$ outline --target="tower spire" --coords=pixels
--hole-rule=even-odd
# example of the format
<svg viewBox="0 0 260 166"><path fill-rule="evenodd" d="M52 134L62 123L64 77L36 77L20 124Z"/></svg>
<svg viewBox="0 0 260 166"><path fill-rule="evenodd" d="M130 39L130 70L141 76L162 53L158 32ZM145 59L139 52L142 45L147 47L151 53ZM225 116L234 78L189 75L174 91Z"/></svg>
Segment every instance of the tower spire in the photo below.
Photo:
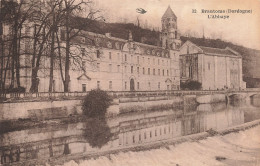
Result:
<svg viewBox="0 0 260 166"><path fill-rule="evenodd" d="M173 18L177 19L175 18L177 18L175 14L171 8L170 6L170 4L162 17L162 19L174 17Z"/></svg>
<svg viewBox="0 0 260 166"><path fill-rule="evenodd" d="M162 47L172 49L176 49L178 46L179 48L180 43L177 26L177 18L175 14L169 5L162 17L161 19L162 25Z"/></svg>

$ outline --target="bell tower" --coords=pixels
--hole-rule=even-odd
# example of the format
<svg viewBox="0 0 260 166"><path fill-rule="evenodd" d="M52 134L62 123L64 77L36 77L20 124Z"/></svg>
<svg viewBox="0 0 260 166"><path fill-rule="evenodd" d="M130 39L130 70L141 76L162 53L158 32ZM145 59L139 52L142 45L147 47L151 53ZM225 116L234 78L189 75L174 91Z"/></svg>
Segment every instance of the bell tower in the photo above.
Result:
<svg viewBox="0 0 260 166"><path fill-rule="evenodd" d="M177 49L179 48L181 43L180 38L180 36L178 32L177 25L177 18L173 11L172 10L170 6L169 5L166 11L162 17L161 19L162 27L161 37L162 43L162 47L169 49Z"/></svg>

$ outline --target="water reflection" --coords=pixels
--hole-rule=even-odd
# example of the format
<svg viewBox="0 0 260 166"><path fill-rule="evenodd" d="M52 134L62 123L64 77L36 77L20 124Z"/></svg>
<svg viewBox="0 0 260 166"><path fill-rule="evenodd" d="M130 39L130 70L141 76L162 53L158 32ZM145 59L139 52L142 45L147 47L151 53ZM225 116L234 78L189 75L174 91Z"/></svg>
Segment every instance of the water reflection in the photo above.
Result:
<svg viewBox="0 0 260 166"><path fill-rule="evenodd" d="M112 132L111 134L110 129L105 119L90 119L84 124L83 135L88 143L94 148L100 148L109 142L112 137Z"/></svg>
<svg viewBox="0 0 260 166"><path fill-rule="evenodd" d="M152 144L164 140L170 140L174 138L206 131L210 129L219 130L234 126L260 118L260 113L257 107L241 102L238 104L228 104L224 103L193 105L175 109L145 112L137 112L129 114L122 114L112 118L106 119L93 119L83 122L64 125L48 126L49 127L11 132L0 135L0 148L1 164L8 163L17 163L21 164L36 161L32 159L37 159L37 165L41 162L45 163L49 158L60 158L67 156L78 158L92 154L114 150L116 150L143 145ZM257 103L255 100L253 103Z"/></svg>

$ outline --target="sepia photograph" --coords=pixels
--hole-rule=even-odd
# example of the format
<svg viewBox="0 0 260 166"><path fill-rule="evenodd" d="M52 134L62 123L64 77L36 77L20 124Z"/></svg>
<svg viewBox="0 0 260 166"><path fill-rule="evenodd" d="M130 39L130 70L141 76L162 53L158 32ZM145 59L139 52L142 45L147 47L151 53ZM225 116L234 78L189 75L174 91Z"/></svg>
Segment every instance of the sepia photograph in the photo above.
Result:
<svg viewBox="0 0 260 166"><path fill-rule="evenodd" d="M260 166L260 0L91 0L0 0L0 166Z"/></svg>

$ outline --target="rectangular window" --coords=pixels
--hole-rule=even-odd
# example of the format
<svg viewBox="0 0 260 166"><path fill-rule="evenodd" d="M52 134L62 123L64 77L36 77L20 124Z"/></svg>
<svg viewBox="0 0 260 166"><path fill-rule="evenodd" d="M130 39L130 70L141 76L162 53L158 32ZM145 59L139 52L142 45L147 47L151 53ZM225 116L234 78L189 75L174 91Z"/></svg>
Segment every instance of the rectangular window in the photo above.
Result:
<svg viewBox="0 0 260 166"><path fill-rule="evenodd" d="M123 144L122 143L122 139L123 138L119 137L119 145Z"/></svg>
<svg viewBox="0 0 260 166"><path fill-rule="evenodd" d="M86 92L86 84L82 84L82 92Z"/></svg>
<svg viewBox="0 0 260 166"><path fill-rule="evenodd" d="M145 62L145 58L143 56L143 64Z"/></svg>
<svg viewBox="0 0 260 166"><path fill-rule="evenodd" d="M150 58L148 58L148 64L150 64Z"/></svg>
<svg viewBox="0 0 260 166"><path fill-rule="evenodd" d="M109 89L112 90L112 81L109 81Z"/></svg>
<svg viewBox="0 0 260 166"><path fill-rule="evenodd" d="M109 59L112 60L112 55L110 51L109 54Z"/></svg>
<svg viewBox="0 0 260 166"><path fill-rule="evenodd" d="M31 48L31 46L30 39L25 39L25 51L26 53L30 52Z"/></svg>
<svg viewBox="0 0 260 166"><path fill-rule="evenodd" d="M158 75L160 75L160 69L158 69Z"/></svg>
<svg viewBox="0 0 260 166"><path fill-rule="evenodd" d="M133 75L133 66L131 66L131 72Z"/></svg>
<svg viewBox="0 0 260 166"><path fill-rule="evenodd" d="M133 55L131 55L131 62L133 62Z"/></svg>
<svg viewBox="0 0 260 166"><path fill-rule="evenodd" d="M162 71L163 73L163 77L164 75L164 69Z"/></svg>
<svg viewBox="0 0 260 166"><path fill-rule="evenodd" d="M153 65L155 65L155 59L153 57Z"/></svg>
<svg viewBox="0 0 260 166"><path fill-rule="evenodd" d="M97 63L97 71L100 71L100 63Z"/></svg>
<svg viewBox="0 0 260 166"><path fill-rule="evenodd" d="M109 72L112 72L112 64L109 64Z"/></svg>
<svg viewBox="0 0 260 166"><path fill-rule="evenodd" d="M167 86L167 90L170 90L170 86L168 84Z"/></svg>
<svg viewBox="0 0 260 166"><path fill-rule="evenodd" d="M146 132L144 132L144 139L146 139Z"/></svg>
<svg viewBox="0 0 260 166"><path fill-rule="evenodd" d="M125 54L125 63L127 60L127 54Z"/></svg>
<svg viewBox="0 0 260 166"><path fill-rule="evenodd" d="M121 54L117 53L118 59L119 62L120 60L120 55Z"/></svg>
<svg viewBox="0 0 260 166"><path fill-rule="evenodd" d="M137 67L137 72L139 75L139 67Z"/></svg>
<svg viewBox="0 0 260 166"><path fill-rule="evenodd" d="M150 82L148 82L148 85L150 91L151 86Z"/></svg>
<svg viewBox="0 0 260 166"><path fill-rule="evenodd" d="M158 65L160 65L160 59L158 59Z"/></svg>
<svg viewBox="0 0 260 166"><path fill-rule="evenodd" d="M127 82L125 82L125 90L127 90Z"/></svg>
<svg viewBox="0 0 260 166"><path fill-rule="evenodd" d="M100 58L101 53L98 49L96 54L97 56L97 58Z"/></svg>
<svg viewBox="0 0 260 166"><path fill-rule="evenodd" d="M210 63L208 63L208 70L210 70Z"/></svg>
<svg viewBox="0 0 260 166"><path fill-rule="evenodd" d="M155 136L157 136L157 130L155 130Z"/></svg>
<svg viewBox="0 0 260 166"><path fill-rule="evenodd" d="M120 65L117 65L117 72L120 72Z"/></svg>
<svg viewBox="0 0 260 166"><path fill-rule="evenodd" d="M148 75L150 75L150 68L148 68Z"/></svg>
<svg viewBox="0 0 260 166"><path fill-rule="evenodd" d="M164 60L162 60L162 65L164 65Z"/></svg>
<svg viewBox="0 0 260 166"><path fill-rule="evenodd" d="M135 136L133 134L133 143L135 143Z"/></svg>
<svg viewBox="0 0 260 166"><path fill-rule="evenodd" d="M155 69L153 69L153 75L155 75Z"/></svg>
<svg viewBox="0 0 260 166"><path fill-rule="evenodd" d="M167 69L167 76L169 76L169 71Z"/></svg>
<svg viewBox="0 0 260 166"><path fill-rule="evenodd" d="M158 90L160 90L160 82L158 82Z"/></svg>
<svg viewBox="0 0 260 166"><path fill-rule="evenodd" d="M125 73L127 73L127 66L125 66Z"/></svg>
<svg viewBox="0 0 260 166"><path fill-rule="evenodd" d="M100 89L100 81L97 81L97 89Z"/></svg>
<svg viewBox="0 0 260 166"><path fill-rule="evenodd" d="M143 74L145 74L145 68L143 68Z"/></svg>
<svg viewBox="0 0 260 166"><path fill-rule="evenodd" d="M139 91L140 87L139 82L137 82L137 88Z"/></svg>
<svg viewBox="0 0 260 166"><path fill-rule="evenodd" d="M82 66L85 70L86 66L86 61L82 61Z"/></svg>
<svg viewBox="0 0 260 166"><path fill-rule="evenodd" d="M64 30L62 30L61 33L61 40L64 41L66 37L66 34Z"/></svg>
<svg viewBox="0 0 260 166"><path fill-rule="evenodd" d="M25 27L25 33L26 35L30 35L30 28L27 24Z"/></svg>

